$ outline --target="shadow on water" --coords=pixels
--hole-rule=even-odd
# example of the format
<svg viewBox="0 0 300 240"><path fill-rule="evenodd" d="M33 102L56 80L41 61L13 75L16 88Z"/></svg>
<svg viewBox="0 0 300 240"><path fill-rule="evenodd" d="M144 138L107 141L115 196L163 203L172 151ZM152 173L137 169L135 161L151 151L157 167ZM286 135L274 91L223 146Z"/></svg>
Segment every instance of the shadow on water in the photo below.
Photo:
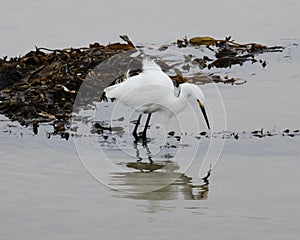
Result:
<svg viewBox="0 0 300 240"><path fill-rule="evenodd" d="M193 184L193 179L185 174L178 171L180 167L177 163L170 160L167 157L163 160L157 160L153 161L150 149L147 147L142 149L147 152L147 157L142 158L140 154L140 150L137 146L135 147L136 153L136 161L125 162L119 164L126 166L127 171L110 173L110 186L120 190L114 192L113 197L148 200L173 200L181 198L187 200L204 200L208 198L209 184L208 178L204 180L199 184Z"/></svg>
<svg viewBox="0 0 300 240"><path fill-rule="evenodd" d="M151 200L173 200L177 199L182 198L186 200L204 200L208 198L209 184L208 180L201 185L192 185L192 179L184 174L180 173L172 172L123 172L121 173L111 173L111 184L127 190L123 191L117 191L114 195L114 197L121 197L134 199ZM149 188L149 184L151 188L155 187L159 189L152 191L147 191ZM170 179L178 178L174 182L170 183Z"/></svg>

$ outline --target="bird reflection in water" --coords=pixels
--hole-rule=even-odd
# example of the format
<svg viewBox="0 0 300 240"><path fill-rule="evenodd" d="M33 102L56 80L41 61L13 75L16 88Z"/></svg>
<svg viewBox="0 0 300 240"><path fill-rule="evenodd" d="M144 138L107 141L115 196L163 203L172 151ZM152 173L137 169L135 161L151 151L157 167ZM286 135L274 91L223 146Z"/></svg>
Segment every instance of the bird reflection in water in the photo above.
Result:
<svg viewBox="0 0 300 240"><path fill-rule="evenodd" d="M192 177L187 176L183 173L177 171L180 169L178 164L166 158L161 161L153 161L151 153L148 147L146 148L147 156L146 158L142 158L137 145L136 146L136 157L137 161L122 163L128 168L128 172L115 172L110 174L110 186L121 191L116 191L114 197L122 197L134 199L153 200L173 200L181 198L188 200L204 200L208 198L209 184L209 179L210 171L200 184L193 184L193 180Z"/></svg>

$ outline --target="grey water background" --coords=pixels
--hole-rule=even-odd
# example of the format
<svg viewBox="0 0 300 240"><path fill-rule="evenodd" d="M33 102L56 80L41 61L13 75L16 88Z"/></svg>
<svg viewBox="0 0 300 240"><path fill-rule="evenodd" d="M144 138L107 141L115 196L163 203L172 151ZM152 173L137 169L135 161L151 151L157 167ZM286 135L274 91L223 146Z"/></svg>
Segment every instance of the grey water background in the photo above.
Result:
<svg viewBox="0 0 300 240"><path fill-rule="evenodd" d="M175 183L157 192L141 194L115 191L96 181L83 166L72 141L63 141L57 138L48 139L43 135L33 136L29 130L23 128L1 116L0 157L0 227L1 239L52 239L153 239L207 238L212 239L298 239L300 218L299 159L299 138L277 136L265 138L228 139L210 179L209 186L201 186L195 194L191 188L198 175L198 164ZM248 81L242 86L218 85L226 109L227 129L238 132L256 130L262 128L279 132L285 129L299 129L299 110L300 94L299 71L300 55L299 46L300 32L298 26L300 5L298 1L150 1L50 1L33 1L7 1L1 3L0 14L0 55L13 56L26 53L36 45L57 48L83 46L95 41L103 43L117 41L120 34L128 34L134 42L146 45L151 43L160 44L169 43L183 36L209 36L220 38L230 35L239 42L256 42L272 45L285 45L284 53L265 54L260 57L268 62L266 69L251 65L244 69L237 66L227 71L231 74ZM113 183L130 187L146 184L148 175L131 172L111 176ZM213 95L209 85L203 87L208 99L213 101ZM196 196L204 200L191 201ZM17 127L7 127L9 123ZM94 156L99 152L89 152Z"/></svg>

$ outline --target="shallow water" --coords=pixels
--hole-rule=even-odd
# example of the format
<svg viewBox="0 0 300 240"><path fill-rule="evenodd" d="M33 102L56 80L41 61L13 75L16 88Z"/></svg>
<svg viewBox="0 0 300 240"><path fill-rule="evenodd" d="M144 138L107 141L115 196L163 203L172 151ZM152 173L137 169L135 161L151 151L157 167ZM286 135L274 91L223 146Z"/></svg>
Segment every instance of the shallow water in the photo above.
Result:
<svg viewBox="0 0 300 240"><path fill-rule="evenodd" d="M92 135L64 140L57 136L47 139L45 133L50 126L42 126L38 136L34 136L31 129L24 129L16 123L11 123L1 116L0 155L0 180L1 210L0 225L1 239L61 239L142 239L177 239L184 238L195 239L200 237L212 239L297 239L300 233L298 226L300 221L299 150L300 137L281 136L284 129L299 129L299 112L296 105L300 102L299 65L300 61L298 19L299 2L295 1L274 1L270 4L256 1L241 3L237 1L201 3L192 0L189 4L175 1L162 3L154 2L149 7L149 12L154 11L155 17L144 16L144 4L135 3L140 12L127 3L99 1L89 1L84 5L76 1L54 2L50 4L42 1L10 1L1 8L1 16L7 19L1 22L1 37L1 55L16 55L24 53L35 45L59 48L85 45L92 41L108 41L117 40L117 34L126 33L136 42L146 43L167 43L185 35L207 35L223 37L229 33L238 41L253 41L287 46L284 52L261 55L268 63L266 69L249 64L243 68L235 67L221 72L247 80L246 84L235 86L217 84L226 108L227 130L239 133L262 129L278 132L277 136L262 138L247 136L236 140L232 137L224 141L218 134L214 141L217 147L225 145L207 183L198 178L207 172L207 166L200 175L201 166L211 138L196 139L200 131L194 132L189 129L194 118L187 111L182 114L180 120L187 128L178 133L182 138L178 144L174 138L167 139L177 148L160 148L159 136L166 134L155 126L155 118L151 130L152 141L147 149L139 145L135 148L126 130L123 138L115 136L117 145L112 141L102 141L101 136ZM203 88L215 120L214 132L225 130L218 120L224 118L214 107L218 103L215 85L204 85ZM168 165L161 170L150 172L133 169L141 167L136 161L139 157L143 159L144 167L148 167L149 155L158 167ZM129 123L125 121L115 122L116 126L131 127ZM11 18L7 17L12 10L19 17ZM51 12L59 8L56 17L44 12ZM105 161L104 156L109 157L110 161ZM111 22L113 27L106 27Z"/></svg>
<svg viewBox="0 0 300 240"><path fill-rule="evenodd" d="M300 191L297 185L299 178L299 138L276 136L270 138L258 139L227 140L219 161L215 168L208 184L203 183L195 186L200 163L196 161L193 167L172 184L153 192L136 193L150 184L165 179L176 173L129 171L110 172L110 185L119 186L135 191L115 191L96 181L84 168L77 155L72 141L62 143L60 139L47 139L42 136L34 136L24 133L22 138L13 128L11 133L1 134L1 233L4 239L21 238L39 239L41 234L53 239L73 238L71 239L94 238L101 236L111 239L116 239L121 237L137 239L141 237L150 239L155 232L158 239L190 237L195 238L201 236L217 239L230 237L235 239L242 238L251 239L255 237L270 239L296 239L299 233L299 199ZM190 201L197 198L201 201Z"/></svg>
<svg viewBox="0 0 300 240"><path fill-rule="evenodd" d="M230 0L225 2L220 0L199 2L194 0L186 2L178 0L164 1L154 0L150 3L146 0L131 0L130 3L116 0L87 0L84 5L81 0L52 0L51 2L43 0L38 1L32 0L13 0L1 4L0 13L1 18L0 27L1 34L0 45L0 55L16 56L24 54L36 45L52 48L74 47L85 46L94 41L105 43L119 40L119 34L128 34L135 43L169 43L186 35L190 37L204 35L222 39L226 36L230 35L239 42L258 42L268 44L280 44L280 39L300 39L298 24L300 19L298 12L299 2L295 0L275 0L270 3L257 0L247 1Z"/></svg>

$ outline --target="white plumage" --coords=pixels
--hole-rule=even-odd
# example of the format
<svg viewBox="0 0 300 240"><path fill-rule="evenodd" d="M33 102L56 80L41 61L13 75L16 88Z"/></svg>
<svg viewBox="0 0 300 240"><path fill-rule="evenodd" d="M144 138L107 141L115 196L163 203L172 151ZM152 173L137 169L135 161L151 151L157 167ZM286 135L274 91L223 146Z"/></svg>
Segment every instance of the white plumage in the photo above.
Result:
<svg viewBox="0 0 300 240"><path fill-rule="evenodd" d="M181 112L186 107L188 98L194 98L198 103L201 109L208 127L209 129L209 124L204 105L205 101L203 92L197 85L189 83L180 84L180 93L178 97L174 95L175 88L173 83L169 76L163 72L161 68L153 60L143 59L143 71L138 75L127 78L122 82L104 89L105 94L109 98L115 98L123 103L127 105L134 106L136 111L140 113L145 113L149 114L149 122L151 114L155 112L162 112L165 116L165 121L168 122L171 117ZM144 130L144 137L146 137L147 125Z"/></svg>

